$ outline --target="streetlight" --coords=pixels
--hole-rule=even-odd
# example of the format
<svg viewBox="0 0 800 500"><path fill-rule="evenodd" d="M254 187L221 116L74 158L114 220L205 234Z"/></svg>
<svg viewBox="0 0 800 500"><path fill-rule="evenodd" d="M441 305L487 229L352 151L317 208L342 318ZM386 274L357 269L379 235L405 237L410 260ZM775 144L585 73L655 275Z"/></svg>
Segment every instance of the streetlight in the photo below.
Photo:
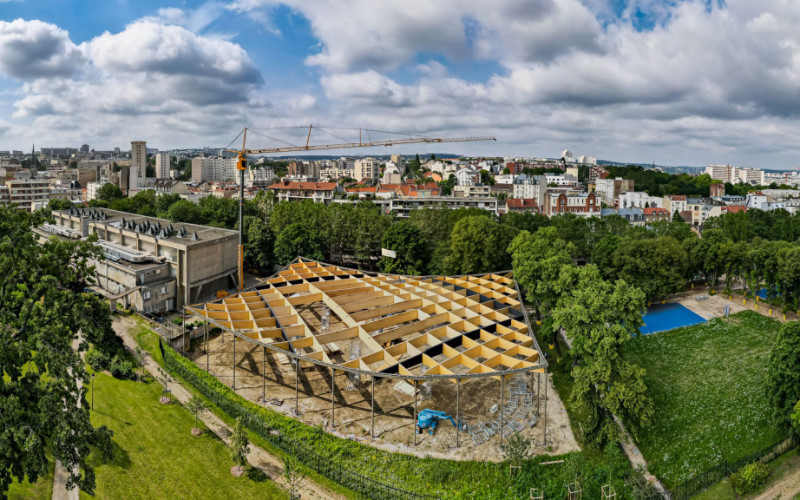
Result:
<svg viewBox="0 0 800 500"><path fill-rule="evenodd" d="M94 392L94 384L95 374L93 371L91 374L91 410L93 410L93 406L94 396L93 398Z"/></svg>

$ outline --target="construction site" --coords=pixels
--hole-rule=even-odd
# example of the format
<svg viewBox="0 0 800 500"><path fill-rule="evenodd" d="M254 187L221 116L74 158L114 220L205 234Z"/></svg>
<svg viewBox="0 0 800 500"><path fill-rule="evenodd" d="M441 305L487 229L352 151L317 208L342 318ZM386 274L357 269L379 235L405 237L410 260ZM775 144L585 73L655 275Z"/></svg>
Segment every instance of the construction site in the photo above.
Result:
<svg viewBox="0 0 800 500"><path fill-rule="evenodd" d="M578 449L565 411L547 374L547 362L531 330L512 272L479 275L416 277L367 273L299 258L270 279L238 294L186 308L187 321L196 318L206 321L195 333L188 355L201 367L246 398L326 431L391 451L446 458L501 460L500 442L517 432L527 437L535 453L564 453Z"/></svg>

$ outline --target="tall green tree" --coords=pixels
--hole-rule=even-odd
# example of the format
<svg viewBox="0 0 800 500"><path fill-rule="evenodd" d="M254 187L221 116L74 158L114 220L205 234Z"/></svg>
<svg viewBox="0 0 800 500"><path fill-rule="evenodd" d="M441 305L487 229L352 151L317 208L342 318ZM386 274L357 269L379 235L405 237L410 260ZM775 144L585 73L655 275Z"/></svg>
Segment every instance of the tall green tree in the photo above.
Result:
<svg viewBox="0 0 800 500"><path fill-rule="evenodd" d="M100 187L97 193L97 198L104 201L111 202L124 197L124 196L121 190L116 184L107 183Z"/></svg>
<svg viewBox="0 0 800 500"><path fill-rule="evenodd" d="M781 326L778 336L772 349L767 367L767 375L766 394L772 406L774 419L781 427L788 428L790 421L790 416L795 405L800 399L800 321L786 322Z"/></svg>
<svg viewBox="0 0 800 500"><path fill-rule="evenodd" d="M279 264L287 264L297 257L303 257L314 260L324 260L324 256L323 252L325 243L323 237L313 229L301 223L296 223L288 226L280 233L275 242L275 258Z"/></svg>
<svg viewBox="0 0 800 500"><path fill-rule="evenodd" d="M590 264L579 268L572 266L563 267L559 282L561 293L552 315L554 328L562 329L571 340L575 366L573 370L574 385L570 398L572 404L586 409L591 417L591 424L584 430L588 436L600 443L617 439L618 429L613 417L618 416L631 426L634 433L644 428L649 422L653 413L653 403L647 395L644 379L645 370L622 357L622 345L638 334L641 325L645 299L643 292L621 280L613 283L603 280L596 266Z"/></svg>
<svg viewBox="0 0 800 500"><path fill-rule="evenodd" d="M0 494L6 492L12 479L34 482L48 471L47 452L62 462L69 474L67 485L92 494L95 486L94 468L87 460L92 446L109 450L110 433L104 428L95 429L91 424L86 396L89 379L79 353L87 350L89 341L103 342L111 334L109 311L94 295L82 291L93 282L94 271L89 262L100 254L91 241L62 241L52 238L40 246L31 229L45 222L39 215L0 206L0 364L4 373L0 380L0 417L3 423L0 442ZM74 351L72 345L80 330L85 338ZM84 388L77 388L80 380Z"/></svg>
<svg viewBox="0 0 800 500"><path fill-rule="evenodd" d="M483 216L472 216L459 220L456 224L451 235L450 252L446 259L445 266L447 274L468 274L504 270L511 268L511 258L507 250L509 245L516 233L516 229L497 223L494 219Z"/></svg>
<svg viewBox="0 0 800 500"><path fill-rule="evenodd" d="M379 267L382 272L412 275L421 275L425 273L427 257L426 244L422 232L408 221L401 221L394 224L385 232L382 242L383 248L396 251L396 258L382 257L379 263Z"/></svg>

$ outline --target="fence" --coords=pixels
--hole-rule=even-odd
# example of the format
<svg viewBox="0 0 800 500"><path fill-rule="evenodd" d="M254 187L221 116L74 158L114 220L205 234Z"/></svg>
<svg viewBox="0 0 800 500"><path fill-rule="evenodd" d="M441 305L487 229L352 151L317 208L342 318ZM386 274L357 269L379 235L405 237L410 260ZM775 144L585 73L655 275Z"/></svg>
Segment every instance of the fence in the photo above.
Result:
<svg viewBox="0 0 800 500"><path fill-rule="evenodd" d="M439 498L434 496L410 492L376 480L349 469L340 462L328 457L321 455L319 451L291 438L272 428L258 415L241 406L224 395L211 383L201 378L174 359L175 353L170 349L165 349L160 338L159 347L166 366L192 385L226 413L234 418L241 418L243 425L282 451L294 457L308 468L365 497L377 500L404 499L413 500L425 500Z"/></svg>
<svg viewBox="0 0 800 500"><path fill-rule="evenodd" d="M723 461L703 472L691 478L669 492L673 500L687 500L693 495L726 478L745 465L757 461L768 462L799 445L800 441L794 434L788 438L774 445L742 458L734 462Z"/></svg>

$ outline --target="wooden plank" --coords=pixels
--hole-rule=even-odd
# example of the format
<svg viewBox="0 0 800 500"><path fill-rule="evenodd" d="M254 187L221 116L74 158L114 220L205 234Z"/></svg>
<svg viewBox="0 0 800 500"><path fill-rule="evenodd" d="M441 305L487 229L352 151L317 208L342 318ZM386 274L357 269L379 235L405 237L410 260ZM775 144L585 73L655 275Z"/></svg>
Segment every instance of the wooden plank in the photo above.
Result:
<svg viewBox="0 0 800 500"><path fill-rule="evenodd" d="M385 306L375 308L356 313L350 315L354 320L359 322L378 317L397 312L420 308L422 305L422 299L415 299L406 301L399 302Z"/></svg>
<svg viewBox="0 0 800 500"><path fill-rule="evenodd" d="M417 309L400 313L378 320L363 324L363 328L368 332L371 332L409 321L417 320L419 316Z"/></svg>

